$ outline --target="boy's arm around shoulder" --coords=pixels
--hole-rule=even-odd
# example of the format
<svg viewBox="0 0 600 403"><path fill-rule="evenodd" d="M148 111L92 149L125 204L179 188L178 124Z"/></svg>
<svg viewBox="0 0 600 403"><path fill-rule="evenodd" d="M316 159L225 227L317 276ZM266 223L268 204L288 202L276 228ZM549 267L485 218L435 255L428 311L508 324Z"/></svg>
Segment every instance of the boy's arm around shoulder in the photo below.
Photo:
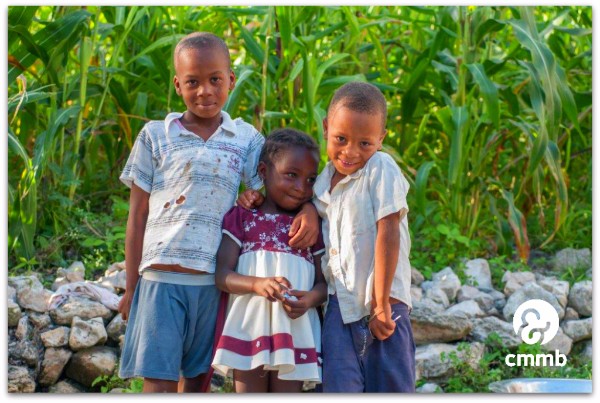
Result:
<svg viewBox="0 0 600 403"><path fill-rule="evenodd" d="M136 286L139 280L139 268L142 256L145 230L149 211L149 202L150 194L145 191L134 183L131 187L129 213L126 232L125 248L126 264L126 289L118 308L123 320L127 320Z"/></svg>
<svg viewBox="0 0 600 403"><path fill-rule="evenodd" d="M305 249L314 245L317 241L320 230L320 222L318 213L314 205L309 201L302 205L300 212L296 216L293 221L288 235L291 237L289 244L292 248Z"/></svg>

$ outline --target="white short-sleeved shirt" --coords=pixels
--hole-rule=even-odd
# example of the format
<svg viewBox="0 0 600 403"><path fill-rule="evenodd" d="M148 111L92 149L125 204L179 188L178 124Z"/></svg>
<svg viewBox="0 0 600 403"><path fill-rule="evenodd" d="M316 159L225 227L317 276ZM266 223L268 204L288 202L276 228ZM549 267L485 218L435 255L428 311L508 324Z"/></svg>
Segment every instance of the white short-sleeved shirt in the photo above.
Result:
<svg viewBox="0 0 600 403"><path fill-rule="evenodd" d="M377 221L395 212L408 211L406 199L409 185L396 163L389 155L378 151L368 161L365 166L354 173L345 177L338 183L330 195L331 180L336 170L330 161L318 177L314 186L315 195L313 202L323 220L322 228L326 251L322 259L322 268L327 281L329 294L337 294L344 323L349 323L359 320L370 313L374 275L375 244L377 232ZM400 221L400 251L390 296L399 300L412 307L410 292L411 272L409 253L411 244L406 213Z"/></svg>
<svg viewBox="0 0 600 403"><path fill-rule="evenodd" d="M129 187L134 183L149 194L149 212L144 237L142 258L139 268L140 273L153 264L171 264L209 273L215 273L216 255L222 237L221 228L224 215L233 205L242 180L247 188L258 189L262 187L262 182L257 173L258 160L265 139L254 127L239 118L234 120L222 110L222 123L207 141L185 129L179 120L183 113L171 113L162 121L151 121L144 126L137 138L119 180Z"/></svg>

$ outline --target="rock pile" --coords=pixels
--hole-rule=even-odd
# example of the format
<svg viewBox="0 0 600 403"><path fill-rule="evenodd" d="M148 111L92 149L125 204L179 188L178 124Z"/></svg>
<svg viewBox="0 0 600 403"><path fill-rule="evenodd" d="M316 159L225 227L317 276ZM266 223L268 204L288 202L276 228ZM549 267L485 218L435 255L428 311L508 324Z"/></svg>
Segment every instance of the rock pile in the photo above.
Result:
<svg viewBox="0 0 600 403"><path fill-rule="evenodd" d="M541 299L551 304L558 312L561 322L559 332L552 341L542 347L550 351L558 350L568 356L575 343L582 343L581 353L591 360L592 316L592 279L577 282L571 288L568 282L553 277L531 272L505 272L502 291L494 289L488 262L484 258L467 261L464 272L467 279L463 284L452 268L448 267L433 275L428 282L418 270L413 269L411 292L413 300L411 319L417 349L416 354L417 378L428 381L419 391L424 392L442 391L438 384L451 377L455 366L447 357L454 354L458 360L476 366L485 352L484 340L492 333L497 333L506 347L515 347L523 342L513 330L512 319L518 306L528 299ZM35 275L10 277L8 283L8 305L9 347L8 392L27 392L76 393L91 391L93 381L100 376L115 374L126 327L119 314L98 302L82 296L71 296L56 309L48 310L48 301L53 291L64 284L84 281L84 267L79 261L64 269L60 269L51 290L46 290ZM115 293L121 293L125 287L124 263L118 263L111 266L96 283ZM573 264L591 266L591 254L588 249L578 251L566 249L556 254L555 269L559 272L565 265L571 268ZM469 349L462 348L458 342L468 343Z"/></svg>

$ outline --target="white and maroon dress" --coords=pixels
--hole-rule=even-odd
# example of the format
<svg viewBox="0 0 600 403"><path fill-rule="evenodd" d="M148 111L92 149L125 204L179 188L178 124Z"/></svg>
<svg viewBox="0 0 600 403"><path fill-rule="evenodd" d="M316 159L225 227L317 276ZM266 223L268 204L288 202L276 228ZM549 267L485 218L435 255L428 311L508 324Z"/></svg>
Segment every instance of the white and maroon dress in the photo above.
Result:
<svg viewBox="0 0 600 403"><path fill-rule="evenodd" d="M288 317L280 301L272 302L261 296L252 293L243 295L230 294L229 308L223 331L219 340L212 365L217 372L224 376L231 375L233 369L250 370L263 366L265 370L278 371L278 379L304 381L309 385L321 382L321 341L320 324L316 308L311 308L302 316L294 320ZM223 234L236 242L241 248L236 272L243 275L263 277L283 276L289 280L294 290L310 291L314 285L315 273L314 260L325 251L321 236L314 247L302 250L291 248L288 244L289 238L288 233L294 217L281 214L266 214L256 210L249 211L235 206L225 215L223 223Z"/></svg>

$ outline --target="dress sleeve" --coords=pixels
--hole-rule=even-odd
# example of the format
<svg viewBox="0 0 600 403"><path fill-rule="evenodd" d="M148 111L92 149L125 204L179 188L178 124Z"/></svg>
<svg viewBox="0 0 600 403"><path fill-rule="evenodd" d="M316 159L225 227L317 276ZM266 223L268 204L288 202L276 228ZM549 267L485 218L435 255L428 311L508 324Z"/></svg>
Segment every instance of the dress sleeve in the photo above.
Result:
<svg viewBox="0 0 600 403"><path fill-rule="evenodd" d="M384 153L378 153L378 157L375 161L371 170L369 180L369 189L376 220L377 221L393 213L403 211L403 214L409 213L406 198L409 188L409 184L403 175L395 161L388 155Z"/></svg>
<svg viewBox="0 0 600 403"><path fill-rule="evenodd" d="M242 208L235 206L228 211L225 215L223 220L222 233L228 236L241 247L244 239L243 220L242 212L243 213Z"/></svg>
<svg viewBox="0 0 600 403"><path fill-rule="evenodd" d="M265 139L261 133L254 129L255 133L250 143L246 162L243 168L242 179L246 188L258 190L263 187L263 182L259 176L257 170L260 154L264 145Z"/></svg>
<svg viewBox="0 0 600 403"><path fill-rule="evenodd" d="M154 164L152 152L152 141L146 128L143 128L137 137L125 166L119 178L127 187L131 188L134 183L146 192L150 193L152 189L153 178L154 174Z"/></svg>

